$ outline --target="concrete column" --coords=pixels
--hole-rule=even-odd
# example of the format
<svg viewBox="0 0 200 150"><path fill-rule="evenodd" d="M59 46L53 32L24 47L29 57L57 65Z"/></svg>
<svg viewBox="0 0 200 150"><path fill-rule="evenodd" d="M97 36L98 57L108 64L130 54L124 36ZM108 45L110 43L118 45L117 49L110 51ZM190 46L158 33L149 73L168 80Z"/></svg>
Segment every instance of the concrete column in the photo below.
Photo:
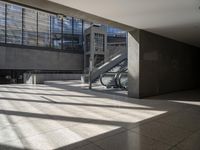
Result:
<svg viewBox="0 0 200 150"><path fill-rule="evenodd" d="M139 41L140 31L138 30L133 30L135 31L130 31L128 34L128 95L129 97L138 98L140 97L139 83L140 79L139 73L140 65L140 45Z"/></svg>

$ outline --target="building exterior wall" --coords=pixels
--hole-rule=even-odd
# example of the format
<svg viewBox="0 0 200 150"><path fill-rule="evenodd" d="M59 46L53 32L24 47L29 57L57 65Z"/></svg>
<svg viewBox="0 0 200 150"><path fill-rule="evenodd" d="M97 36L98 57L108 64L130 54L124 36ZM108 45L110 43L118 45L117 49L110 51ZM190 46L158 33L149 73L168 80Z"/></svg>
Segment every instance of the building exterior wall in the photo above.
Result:
<svg viewBox="0 0 200 150"><path fill-rule="evenodd" d="M10 47L0 46L0 69L8 69L35 70L45 70L70 71L82 71L83 69L83 54L77 53L71 53L60 51L51 51L40 49L35 48L35 49L22 48Z"/></svg>
<svg viewBox="0 0 200 150"><path fill-rule="evenodd" d="M157 95L170 92L190 89L198 87L200 82L199 69L198 63L200 54L200 49L186 44L182 43L163 37L144 31L140 31L140 97L155 95Z"/></svg>

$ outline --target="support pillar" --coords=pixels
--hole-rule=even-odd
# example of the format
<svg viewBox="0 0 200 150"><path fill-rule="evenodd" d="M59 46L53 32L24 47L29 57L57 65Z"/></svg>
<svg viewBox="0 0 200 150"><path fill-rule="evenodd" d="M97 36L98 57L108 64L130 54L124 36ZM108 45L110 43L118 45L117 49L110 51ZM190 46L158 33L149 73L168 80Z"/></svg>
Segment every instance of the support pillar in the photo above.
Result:
<svg viewBox="0 0 200 150"><path fill-rule="evenodd" d="M135 31L130 31L128 34L128 96L131 97L136 98L140 98L140 92L139 88L140 78L139 73L140 75L140 44L139 42L140 30L133 30Z"/></svg>

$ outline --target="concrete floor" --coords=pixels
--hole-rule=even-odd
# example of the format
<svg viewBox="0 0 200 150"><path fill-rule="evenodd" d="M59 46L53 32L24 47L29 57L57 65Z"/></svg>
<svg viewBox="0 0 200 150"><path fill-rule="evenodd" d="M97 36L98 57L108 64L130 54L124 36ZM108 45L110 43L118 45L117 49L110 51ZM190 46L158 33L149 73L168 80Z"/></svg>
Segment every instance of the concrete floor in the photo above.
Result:
<svg viewBox="0 0 200 150"><path fill-rule="evenodd" d="M67 82L49 82L48 85L39 85L35 86L27 85L0 85L0 150L42 149L41 150L55 149L72 150L70 149L81 150L166 150L200 150L200 90L176 93L166 95L152 98L139 100L113 94L109 94L96 91L89 91L85 86L75 81Z"/></svg>

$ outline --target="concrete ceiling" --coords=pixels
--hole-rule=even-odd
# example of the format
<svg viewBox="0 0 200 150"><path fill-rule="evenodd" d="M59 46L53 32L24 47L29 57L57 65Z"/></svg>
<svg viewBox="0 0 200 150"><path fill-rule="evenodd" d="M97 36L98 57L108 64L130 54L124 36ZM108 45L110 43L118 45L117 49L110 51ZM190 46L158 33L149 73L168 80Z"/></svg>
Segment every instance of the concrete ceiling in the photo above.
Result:
<svg viewBox="0 0 200 150"><path fill-rule="evenodd" d="M143 29L151 32L183 42L200 47L200 0L48 0L50 1L73 8L101 17L114 21L128 25L139 29Z"/></svg>

